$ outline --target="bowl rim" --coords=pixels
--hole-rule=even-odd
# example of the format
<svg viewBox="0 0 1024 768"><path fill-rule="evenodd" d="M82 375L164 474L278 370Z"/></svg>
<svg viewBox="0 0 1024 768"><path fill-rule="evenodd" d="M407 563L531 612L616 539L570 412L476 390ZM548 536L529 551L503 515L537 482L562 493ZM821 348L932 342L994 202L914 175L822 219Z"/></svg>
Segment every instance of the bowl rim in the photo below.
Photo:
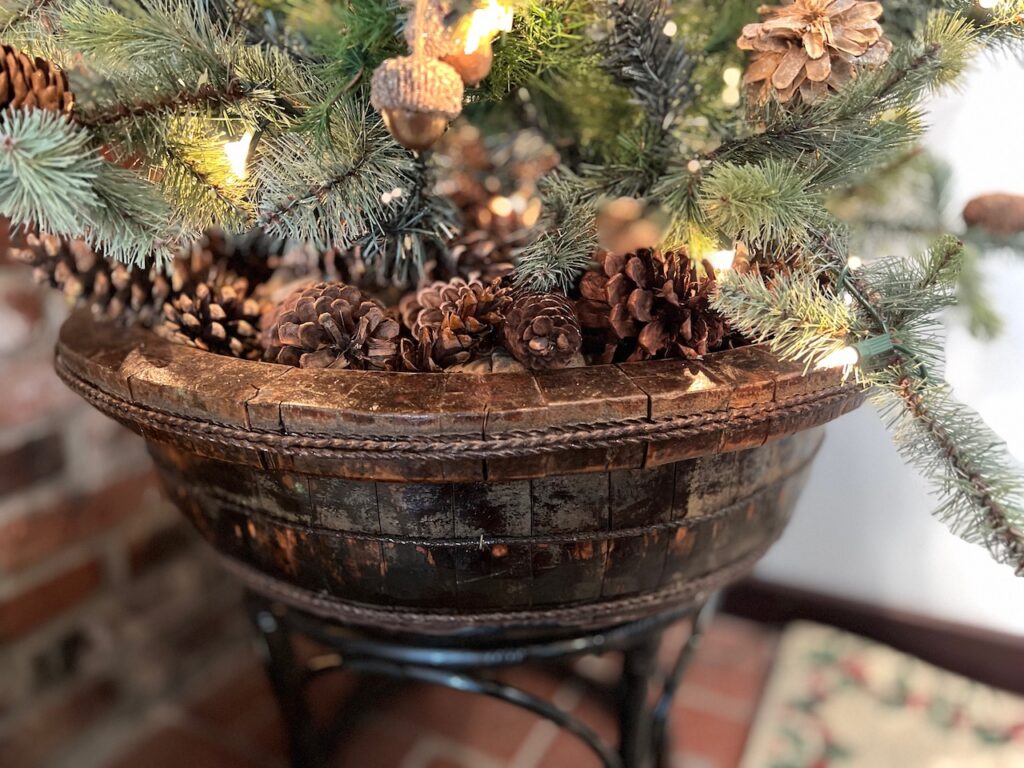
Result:
<svg viewBox="0 0 1024 768"><path fill-rule="evenodd" d="M150 330L98 321L87 312L77 312L63 324L57 346L55 367L64 381L96 407L149 438L219 447L229 454L300 452L315 459L345 458L356 460L478 461L688 441L699 455L751 447L824 423L860 405L865 389L835 369L806 371L803 366L782 361L760 344L713 353L698 361L668 360L582 367L543 373L398 373L370 371L300 369L218 355L162 338ZM250 455L243 463L258 463Z"/></svg>

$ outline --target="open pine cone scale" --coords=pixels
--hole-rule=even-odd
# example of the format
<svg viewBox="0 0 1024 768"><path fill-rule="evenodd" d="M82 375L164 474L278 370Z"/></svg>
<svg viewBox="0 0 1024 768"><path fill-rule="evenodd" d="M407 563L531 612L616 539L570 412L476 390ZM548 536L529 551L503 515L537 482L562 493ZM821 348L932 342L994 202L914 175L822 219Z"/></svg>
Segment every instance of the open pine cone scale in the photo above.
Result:
<svg viewBox="0 0 1024 768"><path fill-rule="evenodd" d="M751 61L743 79L756 103L763 104L774 94L780 103L789 103L799 94L801 100L812 103L824 97L830 90L837 91L857 75L857 66L878 66L885 63L893 48L878 21L883 12L882 3L864 0L795 0L789 4L778 6L763 6L759 9L764 21L746 25L737 44L740 49L752 52Z"/></svg>
<svg viewBox="0 0 1024 768"><path fill-rule="evenodd" d="M727 340L728 332L724 319L710 308L710 298L715 286L714 277L702 280L686 254L642 250L631 255L598 254L603 268L585 273L580 285L581 299L577 305L580 322L588 337L597 344L597 358L602 362L634 361L663 357L698 357L718 348ZM706 274L714 276L713 267L705 265Z"/></svg>

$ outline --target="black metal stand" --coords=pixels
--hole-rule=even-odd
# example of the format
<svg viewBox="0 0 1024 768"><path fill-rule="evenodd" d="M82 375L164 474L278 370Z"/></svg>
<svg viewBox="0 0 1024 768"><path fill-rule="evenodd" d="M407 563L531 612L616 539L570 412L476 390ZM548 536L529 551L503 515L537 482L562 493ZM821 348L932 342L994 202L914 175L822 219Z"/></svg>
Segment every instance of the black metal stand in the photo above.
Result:
<svg viewBox="0 0 1024 768"><path fill-rule="evenodd" d="M408 635L383 637L370 635L291 609L250 592L248 602L251 617L263 641L268 675L286 722L293 768L325 768L345 725L343 716L326 733L315 724L308 707L306 688L313 679L332 670L348 670L376 678L424 682L496 698L535 713L575 735L596 754L605 768L667 768L669 748L668 722L673 698L717 605L717 595L704 603L663 612L655 616L594 633L538 642L497 643L498 639L465 641L450 638L441 646L437 638ZM620 731L617 753L582 722L545 700L487 677L487 671L532 662L554 662L612 651L624 652L623 674L616 689ZM659 673L657 655L663 633L670 625L689 617L693 619L692 631L670 672L662 677ZM297 659L292 642L292 633L307 635L330 651L303 664ZM662 687L653 707L648 706L651 685L660 682Z"/></svg>

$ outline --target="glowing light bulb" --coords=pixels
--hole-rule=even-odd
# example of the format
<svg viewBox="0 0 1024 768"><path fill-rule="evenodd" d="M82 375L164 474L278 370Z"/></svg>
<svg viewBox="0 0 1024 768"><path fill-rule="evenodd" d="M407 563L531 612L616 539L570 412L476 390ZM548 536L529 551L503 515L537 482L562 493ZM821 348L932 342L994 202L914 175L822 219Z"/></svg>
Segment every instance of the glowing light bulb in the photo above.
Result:
<svg viewBox="0 0 1024 768"><path fill-rule="evenodd" d="M514 212L513 202L507 197L503 196L495 196L490 202L488 206L492 213L500 217L506 217L512 215Z"/></svg>
<svg viewBox="0 0 1024 768"><path fill-rule="evenodd" d="M980 8L987 10L991 10L996 8L1003 0L979 0L978 4Z"/></svg>
<svg viewBox="0 0 1024 768"><path fill-rule="evenodd" d="M240 138L234 141L229 141L224 144L224 151L230 167L232 176L240 180L247 178L247 161L251 143L253 138L253 133L247 130Z"/></svg>
<svg viewBox="0 0 1024 768"><path fill-rule="evenodd" d="M858 256L854 255L848 258L847 263L848 268L852 271L856 271L863 267L864 264L863 259Z"/></svg>
<svg viewBox="0 0 1024 768"><path fill-rule="evenodd" d="M731 270L736 257L736 252L733 250L721 250L708 255L707 259L717 272Z"/></svg>
<svg viewBox="0 0 1024 768"><path fill-rule="evenodd" d="M499 32L506 32L511 30L513 22L513 11L511 7L502 4L496 0L486 0L485 4L471 12L465 34L465 43L463 49L464 54L474 54L483 44L490 43Z"/></svg>
<svg viewBox="0 0 1024 768"><path fill-rule="evenodd" d="M860 360L860 352L854 347L848 346L834 351L818 361L815 367L818 369L845 368L851 368L857 365Z"/></svg>
<svg viewBox="0 0 1024 768"><path fill-rule="evenodd" d="M725 69L723 73L723 80L727 86L738 87L740 84L742 76L742 72L739 67L731 66Z"/></svg>

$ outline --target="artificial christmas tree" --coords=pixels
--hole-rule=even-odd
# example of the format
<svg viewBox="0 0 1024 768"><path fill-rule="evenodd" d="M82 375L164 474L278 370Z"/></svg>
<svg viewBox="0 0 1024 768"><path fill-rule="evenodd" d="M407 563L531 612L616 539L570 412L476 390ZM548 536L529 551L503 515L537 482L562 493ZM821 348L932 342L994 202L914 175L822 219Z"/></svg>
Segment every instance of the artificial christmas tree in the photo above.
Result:
<svg viewBox="0 0 1024 768"><path fill-rule="evenodd" d="M922 102L989 47L1019 45L1023 7L1015 0L986 9L964 2L899 3L891 25L879 3L860 0L800 0L759 10L750 2L531 0L513 6L497 0L304 0L242 13L230 2L144 1L130 9L93 0L12 5L7 16L8 69L22 72L0 125L0 212L31 232L86 243L95 255L165 276L170 286L160 340L143 317L125 329L78 316L65 328L56 363L63 379L97 406L145 434L175 501L251 588L284 603L352 625L471 637L477 634L549 640L560 632L609 631L622 622L665 620L749 568L782 530L819 439L815 428L874 396L886 412L900 448L940 491L939 518L1023 574L1024 512L1021 480L998 439L942 382L936 318L955 301L966 249L956 238L941 238L907 258L861 258L837 200L899 165L921 136ZM525 134L546 146L532 170L509 148ZM78 265L53 253L67 267L57 284L125 269ZM131 300L91 278L72 294ZM74 69L77 100L72 114L57 64ZM460 148L458 114L479 132L478 146ZM231 239L200 240L214 224ZM40 87L39 110L23 89Z"/></svg>

